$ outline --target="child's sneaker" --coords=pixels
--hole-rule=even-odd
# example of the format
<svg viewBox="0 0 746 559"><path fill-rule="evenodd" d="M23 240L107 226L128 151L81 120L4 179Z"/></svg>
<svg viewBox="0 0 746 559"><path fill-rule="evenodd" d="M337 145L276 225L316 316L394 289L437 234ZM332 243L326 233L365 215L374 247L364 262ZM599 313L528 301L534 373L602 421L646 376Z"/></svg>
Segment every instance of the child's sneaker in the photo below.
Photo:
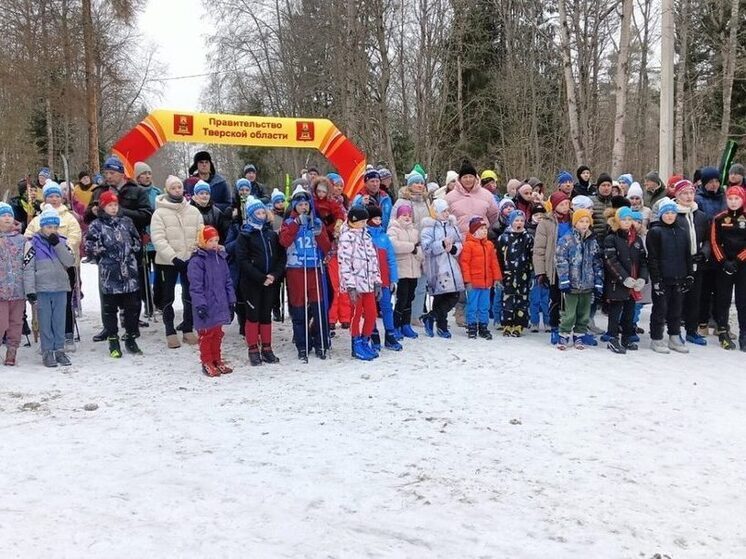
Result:
<svg viewBox="0 0 746 559"><path fill-rule="evenodd" d="M396 338L393 331L386 331L385 333L384 342L385 348L390 350L397 351L401 351L403 348Z"/></svg>
<svg viewBox="0 0 746 559"><path fill-rule="evenodd" d="M408 324L401 326L401 332L404 338L413 339L417 339L418 335L409 324Z"/></svg>
<svg viewBox="0 0 746 559"><path fill-rule="evenodd" d="M730 337L729 333L725 330L722 329L718 331L718 336L719 342L722 348L728 350L736 350L736 345Z"/></svg>
<svg viewBox="0 0 746 559"><path fill-rule="evenodd" d="M478 336L481 338L488 340L492 340L493 339L492 335L489 330L488 325L489 324L478 324L477 327Z"/></svg>
<svg viewBox="0 0 746 559"><path fill-rule="evenodd" d="M214 364L210 363L202 363L202 371L206 376L211 377L220 377L220 372Z"/></svg>
<svg viewBox="0 0 746 559"><path fill-rule="evenodd" d="M69 366L72 364L68 356L66 355L65 351L56 351L55 354L55 359L58 364L62 366Z"/></svg>
<svg viewBox="0 0 746 559"><path fill-rule="evenodd" d="M579 337L584 345L588 347L594 347L598 345L598 342L593 334L589 332Z"/></svg>
<svg viewBox="0 0 746 559"><path fill-rule="evenodd" d="M429 315L421 315L420 319L423 325L425 332L428 337L434 337L434 319Z"/></svg>
<svg viewBox="0 0 746 559"><path fill-rule="evenodd" d="M134 336L127 335L123 338L125 347L128 353L135 355L142 355L142 352L138 345Z"/></svg>
<svg viewBox="0 0 746 559"><path fill-rule="evenodd" d="M452 335L448 329L447 325L445 328L437 328L437 335L442 338L447 339L451 339Z"/></svg>
<svg viewBox="0 0 746 559"><path fill-rule="evenodd" d="M626 354L626 349L620 342L619 338L613 337L615 338L609 338L607 345L607 348L613 352L619 354Z"/></svg>
<svg viewBox="0 0 746 559"><path fill-rule="evenodd" d="M562 351L566 350L568 346L570 341L569 336L565 336L558 334L558 339L556 345L557 349L558 349Z"/></svg>
<svg viewBox="0 0 746 559"><path fill-rule="evenodd" d="M675 351L679 353L689 353L689 349L685 345L685 344L680 335L669 335L669 341L668 345L669 349ZM687 340L689 337L687 335Z"/></svg>
<svg viewBox="0 0 746 559"><path fill-rule="evenodd" d="M625 349L629 351L635 351L639 348L637 343L634 339L635 336L630 336L622 339L622 344ZM639 336L638 339L639 341Z"/></svg>
<svg viewBox="0 0 746 559"><path fill-rule="evenodd" d="M667 345L665 341L661 339L662 340L651 340L651 348L654 352L662 354L669 354L670 350Z"/></svg>
<svg viewBox="0 0 746 559"><path fill-rule="evenodd" d="M467 327L467 337L470 339L476 339L477 337L477 325L475 324L469 324Z"/></svg>
<svg viewBox="0 0 746 559"><path fill-rule="evenodd" d="M118 336L108 337L110 357L115 358L122 358L122 353Z"/></svg>
<svg viewBox="0 0 746 559"><path fill-rule="evenodd" d="M583 350L587 347L586 346L583 341L583 336L581 336L573 335L573 344L575 349L579 350Z"/></svg>

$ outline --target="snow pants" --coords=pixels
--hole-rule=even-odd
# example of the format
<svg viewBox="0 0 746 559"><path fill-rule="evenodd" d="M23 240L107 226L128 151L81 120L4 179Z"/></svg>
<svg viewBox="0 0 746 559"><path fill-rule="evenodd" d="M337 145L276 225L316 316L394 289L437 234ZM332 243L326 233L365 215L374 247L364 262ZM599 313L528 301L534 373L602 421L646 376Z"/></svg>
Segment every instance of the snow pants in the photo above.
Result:
<svg viewBox="0 0 746 559"><path fill-rule="evenodd" d="M221 349L221 345L223 337L222 325L216 325L216 326L198 331L200 358L202 364L213 364L222 360Z"/></svg>
<svg viewBox="0 0 746 559"><path fill-rule="evenodd" d="M23 327L23 319L26 301L25 299L10 301L0 301L0 339L5 338L7 347L17 349L20 345Z"/></svg>
<svg viewBox="0 0 746 559"><path fill-rule="evenodd" d="M529 320L529 303L530 277L528 271L512 270L504 272L503 282L502 305L502 318L501 323L505 326L518 326L527 327Z"/></svg>
<svg viewBox="0 0 746 559"><path fill-rule="evenodd" d="M330 304L328 313L329 315L329 325L335 325L338 323L350 323L352 315L352 305L346 292L340 292L339 287L339 265L336 256L329 260L328 265L328 276L332 288L333 298Z"/></svg>
<svg viewBox="0 0 746 559"><path fill-rule="evenodd" d="M489 324L490 292L490 288L473 288L467 291L466 320L468 325L472 325L476 324L485 325Z"/></svg>
<svg viewBox="0 0 746 559"><path fill-rule="evenodd" d="M103 325L108 335L113 337L118 335L118 312L121 308L124 313L124 324L126 335L133 337L137 337L138 331L138 323L140 308L140 292L132 292L131 293L113 294L102 294L102 307Z"/></svg>
<svg viewBox="0 0 746 559"><path fill-rule="evenodd" d="M549 289L541 285L534 279L529 295L530 317L530 322L533 324L539 324L541 320L545 326L549 326Z"/></svg>
<svg viewBox="0 0 746 559"><path fill-rule="evenodd" d="M454 309L459 300L460 292L452 292L435 295L433 299L432 309L429 314L433 317L438 328L442 330L446 330L448 326L448 322L447 317L449 312Z"/></svg>
<svg viewBox="0 0 746 559"><path fill-rule="evenodd" d="M585 335L588 331L588 327L590 319L590 310L594 295L591 291L584 293L569 293L563 294L564 302L561 312L561 319L559 329L560 334L564 336L569 336L573 332L577 335Z"/></svg>
<svg viewBox="0 0 746 559"><path fill-rule="evenodd" d="M359 336L370 337L375 327L377 316L377 311L375 293L358 293L357 300L353 310L351 326L351 334L353 338Z"/></svg>
<svg viewBox="0 0 746 559"><path fill-rule="evenodd" d="M619 337L620 332L624 339L631 337L635 332L635 327L633 321L635 305L635 301L630 298L623 301L611 301L609 304L609 316L607 332L613 338Z"/></svg>
<svg viewBox="0 0 746 559"><path fill-rule="evenodd" d="M686 332L687 335L693 335L697 333L700 316L700 307L702 286L703 274L702 270L697 270L694 274L695 281L691 289L684 295L683 308L683 313Z"/></svg>

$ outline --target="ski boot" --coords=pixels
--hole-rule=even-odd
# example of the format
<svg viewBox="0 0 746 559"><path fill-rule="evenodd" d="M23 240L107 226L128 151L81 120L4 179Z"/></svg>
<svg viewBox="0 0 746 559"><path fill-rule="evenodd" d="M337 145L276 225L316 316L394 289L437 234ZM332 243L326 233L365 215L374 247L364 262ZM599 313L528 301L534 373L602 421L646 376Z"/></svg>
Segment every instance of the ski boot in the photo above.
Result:
<svg viewBox="0 0 746 559"><path fill-rule="evenodd" d="M468 324L467 327L467 337L470 339L475 339L477 338L477 334L478 328L476 324Z"/></svg>
<svg viewBox="0 0 746 559"><path fill-rule="evenodd" d="M122 358L122 352L118 336L113 336L108 338L109 346L109 351L110 357L115 358Z"/></svg>
<svg viewBox="0 0 746 559"><path fill-rule="evenodd" d="M736 345L733 340L732 341L729 334L726 329L718 329L718 336L719 342L722 348L728 350L736 350Z"/></svg>
<svg viewBox="0 0 746 559"><path fill-rule="evenodd" d="M385 348L391 350L396 351L400 351L404 348L402 346L396 338L393 331L389 330L390 331L385 331L384 344Z"/></svg>
<svg viewBox="0 0 746 559"><path fill-rule="evenodd" d="M366 350L370 356L374 359L379 357L379 352L374 348L371 337L367 337L363 336L362 339L366 347Z"/></svg>
<svg viewBox="0 0 746 559"><path fill-rule="evenodd" d="M372 333L371 338L371 347L376 353L380 352L381 348L381 340L379 332L376 327Z"/></svg>
<svg viewBox="0 0 746 559"><path fill-rule="evenodd" d="M481 324L481 323L477 325L477 332L479 337L487 340L491 340L494 338L489 330L488 324Z"/></svg>
<svg viewBox="0 0 746 559"><path fill-rule="evenodd" d="M352 357L360 360L367 361L374 359L372 355L368 350L367 345L363 338L358 336L359 337L353 337L351 343L351 351Z"/></svg>
<svg viewBox="0 0 746 559"><path fill-rule="evenodd" d="M397 341L400 341L404 339L404 335L403 335L401 327L397 327L392 330L392 333L394 337Z"/></svg>
<svg viewBox="0 0 746 559"><path fill-rule="evenodd" d="M405 338L412 339L416 339L418 338L418 334L413 329L410 324L406 324L401 327L401 332L403 337Z"/></svg>

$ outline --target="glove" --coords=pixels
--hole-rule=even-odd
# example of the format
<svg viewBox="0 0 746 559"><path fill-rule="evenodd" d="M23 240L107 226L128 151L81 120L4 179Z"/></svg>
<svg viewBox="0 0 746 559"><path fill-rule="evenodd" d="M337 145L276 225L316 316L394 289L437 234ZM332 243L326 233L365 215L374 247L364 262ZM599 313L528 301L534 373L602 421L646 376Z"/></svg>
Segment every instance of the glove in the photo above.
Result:
<svg viewBox="0 0 746 559"><path fill-rule="evenodd" d="M47 240L52 247L56 246L59 242L60 240L58 235L54 233L51 233L47 238Z"/></svg>
<svg viewBox="0 0 746 559"><path fill-rule="evenodd" d="M635 283L634 290L638 292L642 291L645 285L645 280L641 278L638 278Z"/></svg>
<svg viewBox="0 0 746 559"><path fill-rule="evenodd" d="M36 293L29 293L26 295L27 301L33 305L37 300L37 296Z"/></svg>
<svg viewBox="0 0 746 559"><path fill-rule="evenodd" d="M657 296L664 296L665 294L665 290L663 286L659 283L655 283L652 285L653 293Z"/></svg>
<svg viewBox="0 0 746 559"><path fill-rule="evenodd" d="M391 283L390 287L389 287L391 295L394 296L396 293L397 288L397 284L395 283Z"/></svg>
<svg viewBox="0 0 746 559"><path fill-rule="evenodd" d="M420 246L420 242L419 241L415 243L414 248L412 252L412 254L416 254Z"/></svg>
<svg viewBox="0 0 746 559"><path fill-rule="evenodd" d="M172 262L177 271L182 272L187 270L187 262L186 262L182 260L177 257L173 258Z"/></svg>
<svg viewBox="0 0 746 559"><path fill-rule="evenodd" d="M376 301L380 301L382 297L382 285L378 283L374 284L374 292Z"/></svg>
<svg viewBox="0 0 746 559"><path fill-rule="evenodd" d="M299 223L304 226L308 225L309 218L308 214L299 214L298 219Z"/></svg>
<svg viewBox="0 0 746 559"><path fill-rule="evenodd" d="M543 287L548 288L550 287L550 283L548 277L544 274L540 274L535 277L537 284Z"/></svg>
<svg viewBox="0 0 746 559"><path fill-rule="evenodd" d="M208 314L208 308L205 306L200 306L196 308L198 318L203 319L203 320L207 318Z"/></svg>
<svg viewBox="0 0 746 559"><path fill-rule="evenodd" d="M680 290L682 293L686 293L691 290L694 285L695 281L694 277L690 275L684 279L684 280L681 286L680 285Z"/></svg>
<svg viewBox="0 0 746 559"><path fill-rule="evenodd" d="M348 288L347 293L353 306L355 305L358 299L358 293L356 289L354 288Z"/></svg>
<svg viewBox="0 0 746 559"><path fill-rule="evenodd" d="M723 263L723 271L728 275L733 275L737 272L737 268L738 266L736 261L730 260L728 260Z"/></svg>
<svg viewBox="0 0 746 559"><path fill-rule="evenodd" d="M701 264L705 262L706 260L705 255L701 252L699 251L691 257L694 264Z"/></svg>
<svg viewBox="0 0 746 559"><path fill-rule="evenodd" d="M635 279L631 277L624 278L623 285L626 287L631 289L635 287L636 283Z"/></svg>

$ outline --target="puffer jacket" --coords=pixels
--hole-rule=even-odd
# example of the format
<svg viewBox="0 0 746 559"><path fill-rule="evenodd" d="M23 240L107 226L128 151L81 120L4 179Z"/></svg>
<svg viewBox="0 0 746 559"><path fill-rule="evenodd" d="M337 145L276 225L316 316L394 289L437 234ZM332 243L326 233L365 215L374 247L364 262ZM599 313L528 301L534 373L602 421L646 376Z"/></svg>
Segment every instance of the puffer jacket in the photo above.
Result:
<svg viewBox="0 0 746 559"><path fill-rule="evenodd" d="M37 233L26 243L24 259L24 289L26 294L45 292L71 292L70 280L68 274L68 269L75 265L75 257L69 249L63 236L59 236L59 243L53 247L41 233Z"/></svg>
<svg viewBox="0 0 746 559"><path fill-rule="evenodd" d="M593 207L592 211L593 219L592 229L595 234L597 242L602 246L604 238L608 231L606 209L613 207L611 202L612 196L604 196L597 194L592 197Z"/></svg>
<svg viewBox="0 0 746 559"><path fill-rule="evenodd" d="M200 229L203 225L202 217L199 211L185 199L178 203L169 201L165 195L160 195L156 201L156 209L151 220L151 239L156 251L155 264L166 265L173 265L173 259L178 258L184 261L188 261L197 246L197 237Z"/></svg>
<svg viewBox="0 0 746 559"><path fill-rule="evenodd" d="M232 318L230 306L236 303L235 289L231 280L227 262L227 256L224 250L214 251L208 251L200 248L195 251L188 264L189 289L192 306L195 311L193 315L194 327L197 331L225 324L230 324ZM201 307L206 307L207 314L206 318L200 318L196 310Z"/></svg>
<svg viewBox="0 0 746 559"><path fill-rule="evenodd" d="M230 224L230 220L227 214L223 212L210 200L206 206L202 206L196 203L194 199L190 200L190 204L200 212L204 226L212 226L218 231L220 244L224 244L226 240Z"/></svg>
<svg viewBox="0 0 746 559"><path fill-rule="evenodd" d="M421 245L425 256L424 269L427 280L427 290L433 295L464 291L464 282L458 261L458 257L463 248L463 240L457 227L458 221L452 214L447 221L443 221L427 218L423 222L423 227L421 233ZM446 252L443 243L446 238L450 238L453 242L453 246L450 252Z"/></svg>
<svg viewBox="0 0 746 559"><path fill-rule="evenodd" d="M539 223L537 227L534 240L533 255L533 264L535 275L545 275L553 286L555 282L556 263L555 260L556 249L558 238L558 224L556 214L550 213L543 219Z"/></svg>
<svg viewBox="0 0 746 559"><path fill-rule="evenodd" d="M675 222L670 226L660 221L653 223L646 237L646 243L649 272L652 284L679 285L685 277L693 273L693 265L691 252L689 246L689 238L686 232Z"/></svg>
<svg viewBox="0 0 746 559"><path fill-rule="evenodd" d="M240 287L239 291L244 299L251 291L262 287L267 275L272 275L275 279L274 285L279 285L285 271L286 261L286 255L285 248L280 244L278 235L272 228L268 222L263 228L259 229L247 225L239 232L235 245L235 260L239 269Z"/></svg>
<svg viewBox="0 0 746 559"><path fill-rule="evenodd" d="M424 257L421 246L418 245L420 237L420 233L414 224L405 225L397 219L391 221L388 231L388 234L394 249L396 255L397 269L400 278L419 278L422 274L422 264ZM397 202L397 204L401 201L401 197Z"/></svg>
<svg viewBox="0 0 746 559"><path fill-rule="evenodd" d="M388 287L393 283L398 282L399 274L398 276L397 259L393 245L385 230L382 226L368 226L368 230L379 255L379 265L381 269L382 283L383 287Z"/></svg>
<svg viewBox="0 0 746 559"><path fill-rule="evenodd" d="M0 232L0 301L10 301L23 300L25 297L23 275L25 239L23 235L17 231L11 231L6 233Z"/></svg>
<svg viewBox="0 0 746 559"><path fill-rule="evenodd" d="M623 281L628 277L635 279L641 278L647 281L648 275L646 254L641 237L635 233L634 241L630 242L630 232L622 230L614 225L611 232L604 239L605 280L604 285L606 299L610 301L627 301L631 295L631 290L623 285Z"/></svg>
<svg viewBox="0 0 746 559"><path fill-rule="evenodd" d="M120 214L130 218L138 231L142 234L150 223L153 211L151 205L148 192L142 187L133 181L129 180L119 188L106 185L99 186L94 189L91 201L85 213L84 219L86 223L92 222L97 216L93 212L93 208L98 206L98 201L102 193L107 191L111 191L117 194L119 200Z"/></svg>
<svg viewBox="0 0 746 559"><path fill-rule="evenodd" d="M464 282L477 289L491 288L495 282L502 281L502 273L497 258L494 244L486 238L478 239L472 233L468 234L459 258L459 262Z"/></svg>
<svg viewBox="0 0 746 559"><path fill-rule="evenodd" d="M360 293L374 293L376 284L382 284L382 280L377 251L370 234L366 228L354 229L349 227L345 222L341 229L338 246L338 255L340 284L340 292L346 292L351 289L355 289Z"/></svg>
<svg viewBox="0 0 746 559"><path fill-rule="evenodd" d="M726 209L726 199L724 191L722 187L714 192L707 190L704 186L700 186L695 196L695 201L700 209L707 217L710 221L718 214Z"/></svg>
<svg viewBox="0 0 746 559"><path fill-rule="evenodd" d="M487 190L482 188L480 184L475 184L471 191L466 191L458 180L453 190L447 194L445 199L448 202L451 213L457 218L459 231L464 235L468 232L470 219L474 216L479 216L487 220L490 225L497 221L499 212L494 196Z"/></svg>
<svg viewBox="0 0 746 559"><path fill-rule="evenodd" d="M74 255L78 256L82 239L82 231L79 223L74 215L65 205L61 205L56 209L60 218L60 225L58 230L58 234L63 236L67 239L67 243ZM23 236L30 240L40 229L40 216L37 215L28 225Z"/></svg>
<svg viewBox="0 0 746 559"><path fill-rule="evenodd" d="M583 293L602 289L604 279L602 254L594 233L589 230L582 238L579 231L573 229L570 233L566 234L559 240L556 251L556 267L560 290L569 288L572 293Z"/></svg>
<svg viewBox="0 0 746 559"><path fill-rule="evenodd" d="M434 214L429 201L425 194L416 195L410 191L406 186L399 190L399 195L397 200L392 209L392 216L396 216L398 208L402 206L408 206L412 208L413 212L413 223L417 230L421 230L423 220L427 217L434 218ZM389 225L389 229L396 220L392 218Z"/></svg>
<svg viewBox="0 0 746 559"><path fill-rule="evenodd" d="M131 220L124 216L118 216L112 217L102 212L102 215L91 223L86 236L85 247L88 256L96 260L99 272L99 288L103 294L113 294L132 293L139 290L140 282L138 263L138 259L141 247L140 236Z"/></svg>

